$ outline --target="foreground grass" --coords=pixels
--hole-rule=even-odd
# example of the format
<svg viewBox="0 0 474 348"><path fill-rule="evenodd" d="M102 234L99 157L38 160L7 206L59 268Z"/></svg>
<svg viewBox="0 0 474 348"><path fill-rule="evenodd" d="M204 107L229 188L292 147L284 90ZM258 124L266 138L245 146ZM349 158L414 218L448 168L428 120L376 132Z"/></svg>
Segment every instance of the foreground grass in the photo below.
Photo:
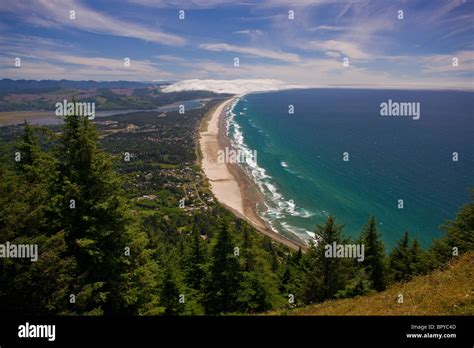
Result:
<svg viewBox="0 0 474 348"><path fill-rule="evenodd" d="M408 282L394 284L383 292L347 299L329 301L299 309L270 313L278 315L474 315L474 253L471 252L450 263L445 269L434 272L428 275L416 277ZM398 303L399 294L403 294L403 303Z"/></svg>

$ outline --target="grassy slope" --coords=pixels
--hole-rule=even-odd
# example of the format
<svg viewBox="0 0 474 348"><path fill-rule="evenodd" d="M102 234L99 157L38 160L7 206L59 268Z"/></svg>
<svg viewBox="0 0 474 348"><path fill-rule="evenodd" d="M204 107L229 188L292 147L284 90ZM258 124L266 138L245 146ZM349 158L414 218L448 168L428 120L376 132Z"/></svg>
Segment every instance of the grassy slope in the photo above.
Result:
<svg viewBox="0 0 474 348"><path fill-rule="evenodd" d="M474 253L471 252L454 261L444 269L424 276L419 276L408 282L395 284L389 287L386 291L349 299L335 300L290 311L276 313L286 315L474 315ZM397 294L403 294L403 303L397 303Z"/></svg>

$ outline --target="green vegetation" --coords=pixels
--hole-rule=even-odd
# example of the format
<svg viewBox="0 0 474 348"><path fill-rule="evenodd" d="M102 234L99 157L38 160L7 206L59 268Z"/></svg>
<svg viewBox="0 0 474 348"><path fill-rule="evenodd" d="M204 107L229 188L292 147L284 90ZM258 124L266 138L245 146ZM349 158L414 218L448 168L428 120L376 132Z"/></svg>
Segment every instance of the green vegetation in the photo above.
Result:
<svg viewBox="0 0 474 348"><path fill-rule="evenodd" d="M196 133L204 114L218 102L213 100L202 109L187 111L185 115L169 111L163 118L157 113L137 113L104 118L95 126L85 118L70 115L61 129L24 126L1 128L3 143L0 154L0 243L38 244L40 255L37 263L26 259L0 259L0 312L5 313L79 315L209 315L259 313L276 309L287 310L325 301L367 295L372 298L404 286L405 282L443 267L451 260L474 250L474 202L463 207L455 219L444 226L445 235L425 251L407 232L388 256L373 217L364 228L358 240L351 242L333 216L315 230L320 242L310 247L307 253L294 252L262 235L215 202L201 171L196 165ZM325 245L355 243L365 244L365 257L362 262L349 258L326 257ZM456 313L472 313L472 305ZM472 272L472 260L463 264L467 268ZM425 308L419 308L419 313L430 312ZM349 309L343 314L357 314ZM15 153L22 156L15 162ZM184 197L184 207L178 207ZM448 309L443 314L455 313Z"/></svg>
<svg viewBox="0 0 474 348"><path fill-rule="evenodd" d="M36 88L20 90L13 90L5 92L0 92L0 112L14 111L45 110L54 111L56 102L64 100L71 100L74 98L79 102L94 102L96 105L96 111L119 110L142 110L147 110L174 103L178 101L182 101L206 98L216 97L215 93L203 91L187 91L181 92L163 93L158 86L142 86L120 87L112 88L108 87L96 88L88 88L87 83L83 86L74 84L69 88L62 88L58 86L55 88Z"/></svg>
<svg viewBox="0 0 474 348"><path fill-rule="evenodd" d="M474 295L471 287L474 282L474 253L470 252L458 258L451 260L446 266L427 275L417 276L407 282L394 283L384 291L348 299L330 300L317 304L291 310L270 311L269 315L317 315L321 316L328 315L373 315L377 316L394 315L472 315L474 311ZM401 302L400 295L404 296Z"/></svg>
<svg viewBox="0 0 474 348"><path fill-rule="evenodd" d="M375 217L372 217L363 231L359 243L364 244L365 246L365 260L362 265L366 274L375 290L380 291L384 290L386 287L386 280L387 270L384 261L384 246L376 227L377 223Z"/></svg>

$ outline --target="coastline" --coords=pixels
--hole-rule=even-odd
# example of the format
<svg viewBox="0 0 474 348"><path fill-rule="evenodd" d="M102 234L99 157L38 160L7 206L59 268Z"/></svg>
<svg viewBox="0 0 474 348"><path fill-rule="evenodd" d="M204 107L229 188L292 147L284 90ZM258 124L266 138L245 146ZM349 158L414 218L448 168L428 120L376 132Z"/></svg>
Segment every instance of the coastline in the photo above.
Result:
<svg viewBox="0 0 474 348"><path fill-rule="evenodd" d="M199 134L200 164L210 184L212 192L218 201L240 218L244 219L261 233L282 244L294 250L301 248L304 252L307 248L306 244L296 236L292 240L274 231L260 216L257 211L257 205L261 206L264 205L263 197L257 186L248 176L240 165L236 163L218 163L217 159L218 155L218 150L231 147L230 141L226 134L226 125L225 114L237 97L234 97L226 100L210 110L203 120Z"/></svg>

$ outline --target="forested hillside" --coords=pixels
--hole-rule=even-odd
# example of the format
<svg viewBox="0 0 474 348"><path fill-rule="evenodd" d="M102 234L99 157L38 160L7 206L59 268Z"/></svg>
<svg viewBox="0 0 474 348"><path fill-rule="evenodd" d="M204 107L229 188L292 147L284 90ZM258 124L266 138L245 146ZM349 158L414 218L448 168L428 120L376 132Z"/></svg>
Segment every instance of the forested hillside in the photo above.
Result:
<svg viewBox="0 0 474 348"><path fill-rule="evenodd" d="M382 292L357 297L349 299L331 300L318 304L296 309L273 312L273 315L383 315L472 315L474 311L474 293L472 287L474 283L474 253L470 252L449 262L446 266L427 275L416 276L411 281L395 283Z"/></svg>

